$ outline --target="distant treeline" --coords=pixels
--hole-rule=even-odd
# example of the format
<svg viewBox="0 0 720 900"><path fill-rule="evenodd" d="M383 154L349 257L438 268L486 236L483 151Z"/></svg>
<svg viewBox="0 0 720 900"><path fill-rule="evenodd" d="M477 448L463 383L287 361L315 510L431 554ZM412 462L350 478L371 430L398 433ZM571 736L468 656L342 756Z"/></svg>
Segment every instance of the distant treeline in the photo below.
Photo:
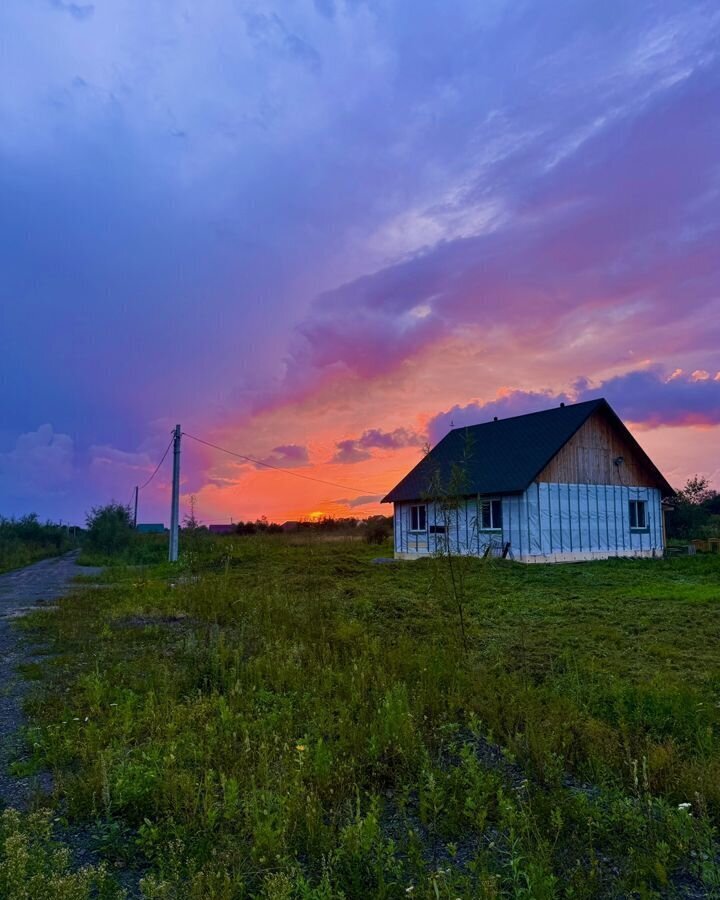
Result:
<svg viewBox="0 0 720 900"><path fill-rule="evenodd" d="M666 515L667 536L671 539L684 539L720 537L720 493L711 488L707 478L696 475L688 480L684 488L678 491L673 502L673 509L668 511Z"/></svg>
<svg viewBox="0 0 720 900"><path fill-rule="evenodd" d="M58 555L71 547L71 536L67 527L48 522L42 524L35 513L19 518L8 518L0 517L0 572L22 567L42 558Z"/></svg>
<svg viewBox="0 0 720 900"><path fill-rule="evenodd" d="M276 533L284 533L298 531L341 532L353 533L371 523L377 522L391 524L393 520L389 517L379 515L363 519L358 517L324 517L317 519L292 521L281 524L269 521L265 516L253 521L240 521L232 525L232 532L239 534ZM199 524L197 528L203 528Z"/></svg>
<svg viewBox="0 0 720 900"><path fill-rule="evenodd" d="M310 520L287 521L281 524L269 521L265 516L253 521L241 521L222 527L222 533L242 535L296 533L312 533L360 536L373 543L380 543L392 535L392 517L376 515L367 518L351 517L326 517ZM217 528L205 526L190 516L185 519L183 529L198 532L217 532Z"/></svg>

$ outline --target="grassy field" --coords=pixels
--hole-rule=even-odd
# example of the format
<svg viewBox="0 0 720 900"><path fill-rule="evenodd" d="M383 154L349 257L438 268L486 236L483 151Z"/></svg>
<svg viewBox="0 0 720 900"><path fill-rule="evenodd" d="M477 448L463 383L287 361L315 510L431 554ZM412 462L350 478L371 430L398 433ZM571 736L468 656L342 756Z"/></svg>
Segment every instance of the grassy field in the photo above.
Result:
<svg viewBox="0 0 720 900"><path fill-rule="evenodd" d="M0 827L0 879L34 868L40 883L70 884L64 897L116 896L112 872L137 871L145 898L452 898L720 897L720 864L716 829L720 819L720 557L605 562L547 567L488 561L438 559L398 565L372 565L378 549L354 542L292 544L283 537L209 540L193 549L178 572L164 566L109 569L104 589L82 590L60 603L58 612L38 613L23 621L29 637L46 641L57 656L37 676L25 769L51 768L56 780L55 817L85 831L108 870L84 873L87 884L75 884L49 838L47 819L6 816Z"/></svg>
<svg viewBox="0 0 720 900"><path fill-rule="evenodd" d="M66 528L50 523L41 523L35 515L29 515L19 519L8 519L0 516L0 574L29 565L42 559L59 555L74 547L74 539Z"/></svg>

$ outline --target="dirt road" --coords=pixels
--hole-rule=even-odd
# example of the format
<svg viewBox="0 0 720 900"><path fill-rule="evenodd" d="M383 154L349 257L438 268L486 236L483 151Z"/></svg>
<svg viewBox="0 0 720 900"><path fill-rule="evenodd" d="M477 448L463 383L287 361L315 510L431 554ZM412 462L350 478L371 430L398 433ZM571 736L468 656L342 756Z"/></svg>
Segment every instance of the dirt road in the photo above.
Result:
<svg viewBox="0 0 720 900"><path fill-rule="evenodd" d="M0 575L0 807L7 805L26 810L35 791L47 792L51 787L49 773L31 777L16 777L9 772L9 764L16 757L20 742L19 730L25 722L22 707L29 686L17 670L24 663L41 662L44 657L26 645L20 632L13 625L13 621L33 609L49 605L68 592L74 578L79 574L92 574L101 570L77 566L77 553L73 552L62 557L44 560L22 569Z"/></svg>

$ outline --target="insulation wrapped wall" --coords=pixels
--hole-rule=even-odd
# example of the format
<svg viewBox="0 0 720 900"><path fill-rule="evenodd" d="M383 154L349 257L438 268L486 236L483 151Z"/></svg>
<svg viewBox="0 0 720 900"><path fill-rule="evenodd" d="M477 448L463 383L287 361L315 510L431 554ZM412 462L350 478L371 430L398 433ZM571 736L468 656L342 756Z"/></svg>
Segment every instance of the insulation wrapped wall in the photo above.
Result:
<svg viewBox="0 0 720 900"><path fill-rule="evenodd" d="M547 556L561 554L607 553L613 555L663 551L661 498L659 489L654 488L614 485L535 483L525 492L529 535L524 551L518 549L520 544L513 539L514 556ZM630 500L644 500L647 504L647 529L630 529Z"/></svg>
<svg viewBox="0 0 720 900"><path fill-rule="evenodd" d="M627 554L663 552L661 497L659 489L629 486L546 483L533 483L523 494L502 497L503 532L482 531L479 501L476 497L461 501L456 508L447 509L436 503L427 503L427 530L419 534L411 530L411 503L396 503L394 511L394 536L396 553L422 555L444 552L482 556L489 549L496 556L504 544L510 542L510 553L515 559L562 556L566 558L581 557L587 554ZM646 500L649 526L643 531L630 529L629 504L631 499ZM431 533L432 526L445 526L445 534Z"/></svg>

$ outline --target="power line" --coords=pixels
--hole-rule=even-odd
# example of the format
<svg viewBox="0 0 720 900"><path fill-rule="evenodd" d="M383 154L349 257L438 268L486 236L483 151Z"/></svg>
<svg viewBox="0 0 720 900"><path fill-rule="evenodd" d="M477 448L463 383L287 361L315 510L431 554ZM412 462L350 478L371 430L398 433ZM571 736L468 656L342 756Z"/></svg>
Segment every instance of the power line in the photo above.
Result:
<svg viewBox="0 0 720 900"><path fill-rule="evenodd" d="M368 488L357 488L303 474L287 468L276 466L258 459L224 448L220 446L197 437L183 431L183 435L197 442L207 446L256 465L283 472L289 475L306 480L328 485L360 494L370 494L377 493Z"/></svg>
<svg viewBox="0 0 720 900"><path fill-rule="evenodd" d="M173 438L171 438L163 455L152 474L145 482L145 483L138 487L138 490L142 490L149 485L151 481L152 481L162 465L173 443Z"/></svg>

